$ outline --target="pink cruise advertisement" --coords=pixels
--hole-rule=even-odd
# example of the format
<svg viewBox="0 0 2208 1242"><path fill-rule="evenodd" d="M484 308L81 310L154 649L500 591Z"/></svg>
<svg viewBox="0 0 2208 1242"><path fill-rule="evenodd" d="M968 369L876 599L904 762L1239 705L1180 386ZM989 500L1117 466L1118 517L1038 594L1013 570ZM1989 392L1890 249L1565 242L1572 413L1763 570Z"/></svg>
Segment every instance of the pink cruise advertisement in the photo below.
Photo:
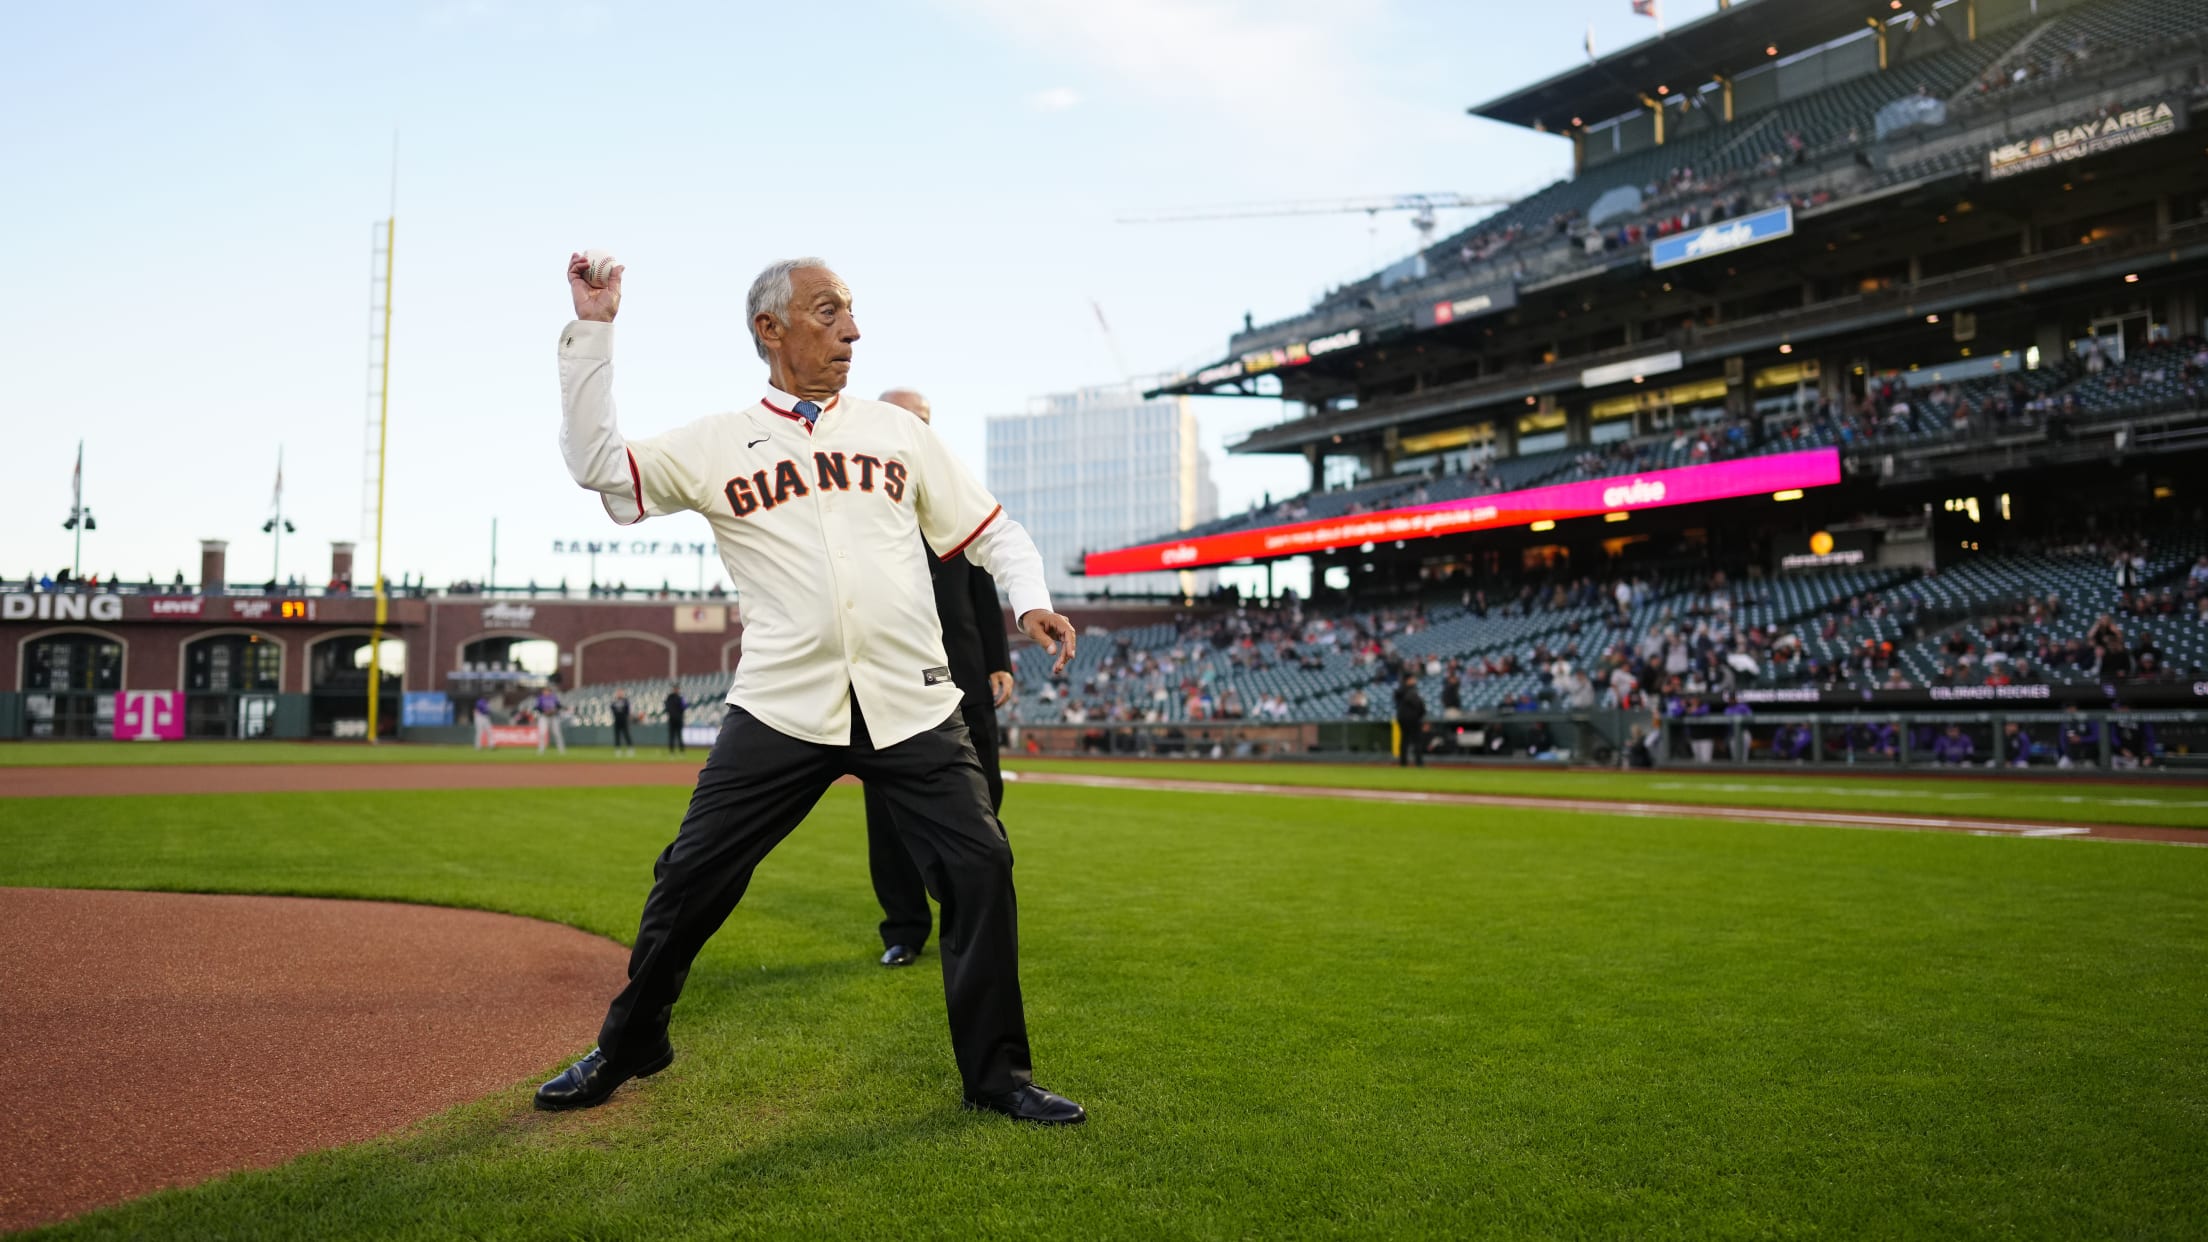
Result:
<svg viewBox="0 0 2208 1242"><path fill-rule="evenodd" d="M1289 556L1373 542L1398 541L1526 524L1830 485L1840 482L1839 449L1830 447L1538 487L1517 491L1138 546L1086 555L1084 565L1087 576L1195 568L1246 559Z"/></svg>

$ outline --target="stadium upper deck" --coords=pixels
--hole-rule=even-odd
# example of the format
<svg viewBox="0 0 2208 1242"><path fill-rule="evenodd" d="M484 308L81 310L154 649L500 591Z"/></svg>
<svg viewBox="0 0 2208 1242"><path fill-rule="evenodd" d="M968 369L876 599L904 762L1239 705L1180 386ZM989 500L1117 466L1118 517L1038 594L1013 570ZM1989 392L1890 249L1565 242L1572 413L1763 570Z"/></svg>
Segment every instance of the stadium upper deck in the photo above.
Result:
<svg viewBox="0 0 2208 1242"><path fill-rule="evenodd" d="M1895 376L2076 392L2088 416L2201 404L2192 388L2118 390L2081 382L2079 341L2114 357L2201 330L2196 278L2208 269L2208 165L2184 136L2208 75L2208 0L1963 0L1795 5L1756 0L1472 109L1476 115L1557 133L1574 145L1575 174L1389 269L1331 293L1306 313L1234 335L1229 358L1166 386L1164 391L1284 396L1293 416L1247 437L1234 451L1298 453L1310 462L1311 493L1278 509L1317 517L1584 477L1590 456L1637 470L1689 433L1764 416L1816 425L1853 450L1843 425ZM1950 437L1955 425L1909 422L1910 435ZM1850 477L1892 464L1851 453Z"/></svg>

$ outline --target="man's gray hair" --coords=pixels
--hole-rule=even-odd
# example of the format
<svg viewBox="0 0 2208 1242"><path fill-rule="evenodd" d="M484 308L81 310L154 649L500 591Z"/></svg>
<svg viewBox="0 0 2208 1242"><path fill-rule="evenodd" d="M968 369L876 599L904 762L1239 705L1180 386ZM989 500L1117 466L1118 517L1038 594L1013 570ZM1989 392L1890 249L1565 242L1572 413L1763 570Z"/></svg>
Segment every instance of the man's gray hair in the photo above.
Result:
<svg viewBox="0 0 2208 1242"><path fill-rule="evenodd" d="M767 266L753 282L748 295L746 321L760 359L767 360L768 352L758 330L756 319L762 312L787 325L789 305L793 297L792 273L803 268L828 268L829 264L822 258L809 256L778 261Z"/></svg>

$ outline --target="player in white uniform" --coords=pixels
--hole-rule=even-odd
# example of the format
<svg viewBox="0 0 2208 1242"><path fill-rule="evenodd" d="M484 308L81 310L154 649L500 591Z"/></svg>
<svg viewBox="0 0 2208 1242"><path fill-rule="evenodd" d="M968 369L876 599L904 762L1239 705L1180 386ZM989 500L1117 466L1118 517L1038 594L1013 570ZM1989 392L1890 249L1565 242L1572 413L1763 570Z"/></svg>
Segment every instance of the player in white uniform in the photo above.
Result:
<svg viewBox="0 0 2208 1242"><path fill-rule="evenodd" d="M686 510L705 514L744 606L743 650L724 723L677 835L658 860L624 989L611 1005L596 1050L538 1090L538 1106L559 1109L597 1105L629 1078L654 1074L672 1061L669 1017L693 958L739 902L755 867L843 774L856 775L893 802L898 828L943 912L940 939L950 1026L967 1105L1049 1125L1084 1121L1081 1106L1033 1085L1018 974L1012 858L960 713L961 697L947 667L925 553L968 556L1005 586L1023 631L1065 663L1075 652L1074 626L1051 609L1037 548L928 426L896 406L842 395L858 334L848 288L817 258L773 264L754 283L746 310L772 385L760 402L643 441L622 440L611 400L612 321L620 303L622 269L594 287L579 253L567 268L577 319L561 332L562 450L570 472L622 524Z"/></svg>

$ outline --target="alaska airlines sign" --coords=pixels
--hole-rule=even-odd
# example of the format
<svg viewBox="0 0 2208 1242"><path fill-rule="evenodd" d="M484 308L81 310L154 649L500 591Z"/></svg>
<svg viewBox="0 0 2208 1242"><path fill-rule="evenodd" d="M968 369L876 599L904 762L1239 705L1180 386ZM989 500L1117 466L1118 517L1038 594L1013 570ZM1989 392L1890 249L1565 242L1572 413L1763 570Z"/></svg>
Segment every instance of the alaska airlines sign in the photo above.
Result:
<svg viewBox="0 0 2208 1242"><path fill-rule="evenodd" d="M1298 555L1373 542L1398 541L1640 509L1647 509L1839 483L1839 451L1829 447L1609 478L1582 481L1410 507L1144 545L1086 555L1083 572L1090 576L1177 569Z"/></svg>
<svg viewBox="0 0 2208 1242"><path fill-rule="evenodd" d="M1794 231L1791 207L1783 205L1726 222L1654 240L1649 251L1651 268L1662 269L1723 254L1790 236Z"/></svg>

